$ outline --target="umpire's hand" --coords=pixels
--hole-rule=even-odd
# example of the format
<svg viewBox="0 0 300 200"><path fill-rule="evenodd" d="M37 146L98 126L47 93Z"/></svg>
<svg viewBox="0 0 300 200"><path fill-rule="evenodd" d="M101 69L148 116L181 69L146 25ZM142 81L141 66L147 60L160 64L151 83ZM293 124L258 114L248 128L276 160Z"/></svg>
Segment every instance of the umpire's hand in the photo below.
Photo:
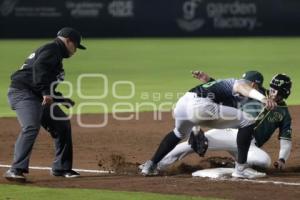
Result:
<svg viewBox="0 0 300 200"><path fill-rule="evenodd" d="M50 95L47 95L43 96L42 106L43 105L49 105L53 103L53 97L49 96Z"/></svg>

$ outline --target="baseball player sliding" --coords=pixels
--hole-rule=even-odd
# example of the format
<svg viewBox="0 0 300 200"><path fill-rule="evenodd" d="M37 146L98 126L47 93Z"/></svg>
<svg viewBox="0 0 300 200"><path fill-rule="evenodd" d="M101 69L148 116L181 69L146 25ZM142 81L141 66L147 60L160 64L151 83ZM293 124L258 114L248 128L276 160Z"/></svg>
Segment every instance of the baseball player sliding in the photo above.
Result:
<svg viewBox="0 0 300 200"><path fill-rule="evenodd" d="M175 124L175 128L169 133L165 137L162 141L159 147L152 158L153 159L146 161L140 173L146 176L157 174L157 165L178 143L182 139L190 134L194 126L205 126L205 127L222 129L227 128L238 128L237 139L237 146L238 152L236 166L232 176L240 178L257 178L266 176L266 174L257 171L251 168L246 164L248 151L250 146L251 140L254 133L255 121L253 117L241 110L240 103L242 101L247 97L257 100L265 105L266 110L273 110L276 106L276 102L272 99L265 96L251 86L251 82L244 79L239 80L235 79L226 79L222 80L218 80L199 85L193 88L186 93L178 101L174 110Z"/></svg>
<svg viewBox="0 0 300 200"><path fill-rule="evenodd" d="M292 131L291 126L291 117L289 113L288 108L284 100L288 98L291 90L291 79L286 75L282 74L278 74L271 79L269 93L271 97L277 102L278 106L274 110L266 112L261 112L261 109L256 109L260 107L263 108L263 105L258 102L253 100L249 100L245 102L244 106L249 113L255 117L259 116L254 129L254 133L248 154L247 162L249 165L261 168L267 168L271 166L271 157L261 148L275 132L278 127L279 131L278 139L280 140L280 148L278 156L278 160L274 162L274 167L280 170L284 168L285 164L289 157L292 148L291 135ZM236 142L238 129L212 129L204 133L208 145L207 150L214 151L223 150L228 152L237 158L238 150ZM179 144L157 164L157 169L161 172L176 161L182 159L189 154L197 152L204 152L205 154L206 149L203 150L203 146L196 144L203 144L203 138L199 137L194 137L191 134L192 139ZM263 77L259 72L249 71L244 74L243 78L252 82L253 85L261 91L265 91L262 87ZM194 72L194 77L206 82L211 81L210 77L202 72ZM195 127L193 131L201 131Z"/></svg>

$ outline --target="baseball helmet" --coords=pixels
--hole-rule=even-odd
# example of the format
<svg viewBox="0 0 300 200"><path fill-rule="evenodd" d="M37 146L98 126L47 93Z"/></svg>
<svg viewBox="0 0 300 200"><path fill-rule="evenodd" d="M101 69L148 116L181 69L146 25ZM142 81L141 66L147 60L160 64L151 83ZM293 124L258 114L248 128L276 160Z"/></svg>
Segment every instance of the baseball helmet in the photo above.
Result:
<svg viewBox="0 0 300 200"><path fill-rule="evenodd" d="M270 83L270 87L277 90L279 95L286 99L290 95L292 84L290 77L285 74L276 74L272 79Z"/></svg>

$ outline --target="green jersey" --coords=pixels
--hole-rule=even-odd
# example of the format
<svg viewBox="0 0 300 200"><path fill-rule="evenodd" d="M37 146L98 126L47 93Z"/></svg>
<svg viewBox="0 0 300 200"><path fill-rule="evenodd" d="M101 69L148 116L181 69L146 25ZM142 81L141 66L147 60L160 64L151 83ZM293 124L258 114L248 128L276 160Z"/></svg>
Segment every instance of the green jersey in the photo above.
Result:
<svg viewBox="0 0 300 200"><path fill-rule="evenodd" d="M279 128L279 132L278 139L282 139L291 140L291 135L292 131L291 124L291 117L287 106L285 102L279 103L277 107L273 110L269 111L267 110L263 110L259 113L257 112L259 107L259 104L256 103L252 105L252 104L248 105L248 101L247 105L252 108L252 112L248 112L249 113L253 116L257 118L257 120L255 124L254 133L254 137L256 141L256 145L259 147L266 143L273 134L277 128ZM261 109L263 107L261 106L260 106ZM249 102L253 102L252 100ZM245 109L244 111L247 112Z"/></svg>

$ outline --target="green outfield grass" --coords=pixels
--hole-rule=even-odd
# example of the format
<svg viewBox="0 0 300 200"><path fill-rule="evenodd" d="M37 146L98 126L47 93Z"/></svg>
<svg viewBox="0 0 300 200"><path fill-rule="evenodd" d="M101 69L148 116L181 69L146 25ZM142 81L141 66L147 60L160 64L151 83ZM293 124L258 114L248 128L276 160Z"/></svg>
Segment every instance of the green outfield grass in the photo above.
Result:
<svg viewBox="0 0 300 200"><path fill-rule="evenodd" d="M27 186L2 185L0 187L0 200L20 200L18 199L27 200L54 200L52 199L59 200L95 200L99 199L112 200L156 200L200 200L211 200L214 198L209 198L191 197L179 195L166 195L150 193L134 192L121 192L101 190L83 189L55 189Z"/></svg>
<svg viewBox="0 0 300 200"><path fill-rule="evenodd" d="M241 77L242 73L248 70L260 70L265 76L265 87L275 73L288 73L293 79L293 92L287 103L292 104L300 104L299 91L300 87L299 81L300 73L300 38L194 38L192 39L87 39L82 42L88 47L88 51L80 51L71 59L64 61L66 73L66 80L70 81L74 90L72 96L78 104L83 103L92 103L97 104L92 106L81 105L81 113L90 113L105 112L104 105L107 105L107 111L117 110L123 112L136 110L140 111L160 109L170 110L171 104L177 101L178 95L199 83L190 76L190 70L204 70L216 78ZM50 40L0 40L1 67L0 80L0 116L14 116L13 112L9 109L6 98L6 94L9 83L9 75L21 66L25 58L37 47ZM99 78L83 78L81 90L84 95L102 95L106 90L107 94L103 99L83 99L79 97L77 78L84 73L93 74L101 74L107 76L107 89L103 88L104 80ZM113 96L113 87L119 96L134 95L128 99L118 99ZM68 87L64 86L59 89L67 93ZM74 108L74 112L79 112L78 106ZM133 91L129 82L135 86ZM124 83L116 81L130 81Z"/></svg>

